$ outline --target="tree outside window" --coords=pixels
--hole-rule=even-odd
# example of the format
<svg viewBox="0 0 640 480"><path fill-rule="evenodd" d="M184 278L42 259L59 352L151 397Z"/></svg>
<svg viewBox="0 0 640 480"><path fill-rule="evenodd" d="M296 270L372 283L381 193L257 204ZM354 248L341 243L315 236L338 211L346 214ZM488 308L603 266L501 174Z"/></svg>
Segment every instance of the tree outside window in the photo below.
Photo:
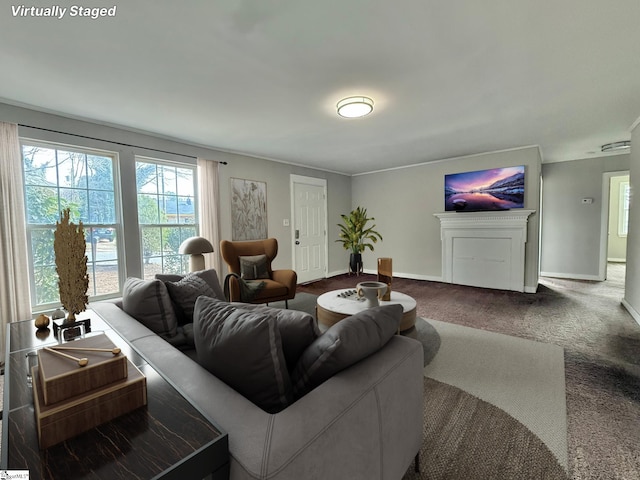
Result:
<svg viewBox="0 0 640 480"><path fill-rule="evenodd" d="M141 231L143 266L144 278L148 279L153 278L156 273L184 273L188 271L188 257L178 254L179 246L186 238L197 235L198 230L197 226L196 167L174 165L151 159L139 158L136 162L136 172L138 219Z"/></svg>
<svg viewBox="0 0 640 480"><path fill-rule="evenodd" d="M116 160L113 154L85 149L25 141L22 145L27 232L30 255L29 262L33 308L39 310L59 304L58 283L53 250L53 232L61 211L69 207L73 223L83 222L85 228L89 275L90 279L88 295L94 298L119 292L121 279L118 250L118 233L121 227L118 220L114 173Z"/></svg>

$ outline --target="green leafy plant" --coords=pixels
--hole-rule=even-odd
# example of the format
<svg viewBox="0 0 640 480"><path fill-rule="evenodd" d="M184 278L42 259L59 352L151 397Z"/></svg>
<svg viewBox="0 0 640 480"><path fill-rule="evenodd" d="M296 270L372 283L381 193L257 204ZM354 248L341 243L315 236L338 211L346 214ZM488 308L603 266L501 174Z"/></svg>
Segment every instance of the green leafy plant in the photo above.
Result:
<svg viewBox="0 0 640 480"><path fill-rule="evenodd" d="M366 226L371 221L375 221L374 217L367 217L367 209L358 207L347 215L341 214L343 223L338 225L340 229L339 239L335 241L342 243L345 250L349 250L355 254L361 254L366 249L374 250L374 245L378 240L382 241L382 236L374 229L376 225Z"/></svg>

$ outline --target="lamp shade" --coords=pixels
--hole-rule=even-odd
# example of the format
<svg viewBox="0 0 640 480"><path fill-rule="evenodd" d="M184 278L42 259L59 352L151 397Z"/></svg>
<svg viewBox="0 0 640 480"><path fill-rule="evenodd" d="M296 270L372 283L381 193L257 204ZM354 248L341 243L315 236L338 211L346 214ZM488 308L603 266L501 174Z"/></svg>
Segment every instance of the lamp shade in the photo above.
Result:
<svg viewBox="0 0 640 480"><path fill-rule="evenodd" d="M213 246L208 240L202 237L190 237L183 241L179 248L179 254L186 254L190 255L190 271L193 272L203 270L205 269L205 263L203 253L209 253L214 251Z"/></svg>
<svg viewBox="0 0 640 480"><path fill-rule="evenodd" d="M209 253L214 251L213 246L208 240L203 237L199 237L190 237L182 242L179 248L179 254L196 254Z"/></svg>

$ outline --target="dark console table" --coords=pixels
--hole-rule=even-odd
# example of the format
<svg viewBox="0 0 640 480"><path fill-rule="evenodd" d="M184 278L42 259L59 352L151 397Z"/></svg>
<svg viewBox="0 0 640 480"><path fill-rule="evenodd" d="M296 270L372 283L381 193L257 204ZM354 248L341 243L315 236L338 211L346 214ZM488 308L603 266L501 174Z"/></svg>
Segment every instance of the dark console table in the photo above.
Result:
<svg viewBox="0 0 640 480"><path fill-rule="evenodd" d="M98 316L89 311L83 316L91 318L91 332L86 336L104 332L142 372L147 378L147 405L45 450L39 450L35 422L32 391L27 374L29 363L33 358L30 354L42 347L59 343L50 328L49 333L36 331L33 320L10 323L7 327L3 418L0 469L29 470L30 478L56 479L202 479L222 480L229 478L228 436L203 414Z"/></svg>

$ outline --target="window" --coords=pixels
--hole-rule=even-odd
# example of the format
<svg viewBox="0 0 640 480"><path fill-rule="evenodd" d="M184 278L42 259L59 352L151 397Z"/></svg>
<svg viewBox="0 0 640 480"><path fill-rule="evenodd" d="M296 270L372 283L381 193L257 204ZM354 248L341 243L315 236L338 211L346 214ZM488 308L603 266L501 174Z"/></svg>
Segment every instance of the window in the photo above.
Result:
<svg viewBox="0 0 640 480"><path fill-rule="evenodd" d="M179 246L186 238L197 235L198 229L196 186L196 166L176 165L161 162L157 160L139 158L136 162L136 172L138 219L141 231L143 266L143 275L145 279L152 279L156 273L184 273L188 271L188 256L178 254Z"/></svg>
<svg viewBox="0 0 640 480"><path fill-rule="evenodd" d="M618 218L618 235L621 237L626 237L628 233L629 210L630 202L630 186L628 181L624 181L620 183L619 217Z"/></svg>
<svg viewBox="0 0 640 480"><path fill-rule="evenodd" d="M62 210L69 207L71 219L74 223L83 222L86 242L87 268L89 276L89 297L99 297L119 292L121 275L118 251L118 234L120 230L118 200L114 186L117 165L115 155L110 153L74 147L68 147L24 140L22 146L25 189L26 224L29 250L29 264L33 310L43 310L59 304L58 282L53 245L54 231Z"/></svg>

